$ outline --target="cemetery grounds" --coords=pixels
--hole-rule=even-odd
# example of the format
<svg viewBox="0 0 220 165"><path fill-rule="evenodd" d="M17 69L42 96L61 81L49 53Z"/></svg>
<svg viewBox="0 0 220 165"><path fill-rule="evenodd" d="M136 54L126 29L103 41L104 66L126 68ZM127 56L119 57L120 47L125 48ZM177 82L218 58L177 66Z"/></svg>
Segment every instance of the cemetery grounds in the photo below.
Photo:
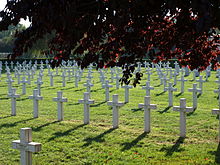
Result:
<svg viewBox="0 0 220 165"><path fill-rule="evenodd" d="M17 101L17 116L11 116L11 111L10 100L7 96L8 89L6 81L6 73L2 74L0 85L0 165L14 165L19 164L20 154L18 150L12 149L11 142L19 138L19 134L20 128L28 127L32 128L33 141L42 143L42 151L38 153L33 154L33 165L43 165L52 164L56 165L67 164L118 164L176 164L220 164L220 146L218 142L218 135L219 121L217 115L212 115L211 110L219 108L218 103L218 95L212 91L218 88L214 71L211 72L211 77L203 85L203 93L198 99L198 108L193 112L187 114L187 138L179 138L179 112L174 111L168 107L168 92L163 92L163 85L159 85L160 81L154 68L151 78L151 84L154 88L151 92L151 104L157 104L157 110L151 110L151 132L148 134L143 132L144 113L142 109L138 109L138 104L144 102L145 91L140 88L145 85L147 78L145 74L140 83L136 88L130 89L130 102L120 108L119 129L112 129L112 111L105 101L105 92L99 80L99 73L94 69L92 82L95 86L91 88L91 99L95 100L94 104L90 106L90 125L83 125L83 105L78 103L78 100L83 98L83 94L87 89L82 85L86 82L87 68L84 72L78 88L74 87L74 76L69 82L67 77L67 82L66 87L62 87L62 76L54 76L54 86L51 88L47 69L44 69L43 83L41 90L43 100L39 102L39 118L33 118L33 100L28 99L28 96L32 95L35 88L36 74L30 85L27 85L27 94L20 97ZM186 98L187 102L187 106L192 106L192 93L188 92L188 88L192 88L193 80L193 72L185 79L189 80L185 83L185 93L180 94L180 81L176 86L178 91L174 93L174 105L178 107L180 98ZM63 91L63 96L68 98L68 102L64 104L64 121L57 122L57 103L52 100L60 90ZM110 101L113 94L119 94L119 101L124 101L124 89L121 88L116 91L114 79L113 88L110 88ZM22 91L22 84L18 85L16 79L12 78L16 81L12 85L16 88L19 95ZM110 72L109 68L105 75L110 79ZM201 74L205 76L205 72Z"/></svg>

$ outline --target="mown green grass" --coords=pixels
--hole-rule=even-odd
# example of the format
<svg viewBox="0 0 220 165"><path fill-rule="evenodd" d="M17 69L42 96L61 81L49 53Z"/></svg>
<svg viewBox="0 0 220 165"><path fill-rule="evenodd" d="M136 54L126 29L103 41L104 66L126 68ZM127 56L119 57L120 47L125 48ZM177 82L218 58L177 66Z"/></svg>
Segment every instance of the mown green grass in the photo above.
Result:
<svg viewBox="0 0 220 165"><path fill-rule="evenodd" d="M29 127L33 128L33 141L42 143L42 151L33 155L33 164L38 165L54 164L55 165L65 164L149 164L216 164L220 163L220 149L218 141L218 130L219 122L216 116L211 114L211 110L218 107L217 95L212 91L219 86L215 83L215 72L212 72L211 78L204 85L203 93L198 99L198 109L194 112L187 115L187 138L183 139L179 139L179 113L167 108L168 104L168 93L163 93L163 86L159 86L160 83L155 71L151 80L151 85L155 87L155 90L151 91L151 103L157 104L158 110L152 110L151 116L152 122L152 130L150 134L143 133L143 110L138 109L138 103L142 103L144 100L145 91L140 88L146 81L146 75L144 75L140 85L130 90L130 102L120 109L120 124L118 129L112 129L112 113L110 108L105 101L105 94L99 81L99 75L96 71L93 75L94 77L91 98L95 100L95 104L91 106L91 121L89 125L83 125L83 105L78 104L78 100L83 98L83 93L87 89L82 85L86 81L87 71L86 69L78 88L74 88L74 79L69 80L66 87L62 87L61 77L55 77L54 82L54 87L50 87L49 82L49 77L45 76L43 79L42 93L43 99L39 104L39 118L34 119L32 113L33 109L32 100L27 99L29 95L32 95L33 89L37 86L33 83L36 79L36 75L32 84L27 87L27 94L22 96L17 102L17 116L11 116L10 101L7 96L7 92L6 75L3 73L0 84L0 165L10 165L19 164L19 151L15 150L11 148L11 142L19 138L19 134L20 128ZM64 121L58 123L57 118L56 102L51 101L60 89L63 91L63 95L68 98L68 102L64 104ZM188 88L192 88L193 81L188 81L185 87L185 93L180 94L180 81L177 85L178 91L174 93L174 105L179 105L179 98L187 98L187 106L192 106L192 93L188 92ZM110 89L110 95L119 94L119 100L124 102L124 89L115 90L115 82L114 87ZM22 90L22 85L18 86L16 81L13 86L17 88L17 93L20 94ZM187 79L192 80L192 73ZM43 74L47 75L46 68ZM111 74L108 74L109 79Z"/></svg>

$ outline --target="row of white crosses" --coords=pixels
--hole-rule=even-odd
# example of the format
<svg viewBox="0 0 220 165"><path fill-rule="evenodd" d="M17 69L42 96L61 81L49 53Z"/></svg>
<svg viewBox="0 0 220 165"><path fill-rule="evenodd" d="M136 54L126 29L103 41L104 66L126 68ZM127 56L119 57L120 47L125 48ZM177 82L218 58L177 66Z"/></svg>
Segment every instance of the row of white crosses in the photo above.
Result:
<svg viewBox="0 0 220 165"><path fill-rule="evenodd" d="M22 128L20 131L20 140L16 140L12 142L12 148L20 150L20 156L21 164L24 165L31 165L32 163L32 153L41 151L41 145L40 143L32 142L32 137L31 128ZM186 99L181 97L180 102L180 106L174 106L173 109L175 111L179 111L180 113L180 137L185 138L186 136L186 114L187 112L191 112L193 111L193 107L186 107ZM139 108L143 108L144 110L144 132L150 133L151 129L150 122L151 118L150 111L151 109L155 109L158 107L154 104L150 104L150 98L149 96L145 96L144 101L144 103L138 104ZM119 127L119 107L123 106L125 104L121 102L118 102L118 95L114 94L116 95L113 95L113 101L108 101L108 105L112 106L113 116L113 121L112 126L114 129ZM84 124L89 124L89 104L93 104L94 102L95 101L89 99L89 93L85 91L84 95L84 99L78 101L83 104L84 104ZM62 92L59 92L58 97L53 100L58 101L60 109L63 105L59 103L61 103L67 101L67 99L59 99L62 98ZM213 114L219 114L220 110L219 109L217 110L212 110ZM62 121L62 114L60 114L61 118ZM219 131L219 138L220 136L220 129Z"/></svg>
<svg viewBox="0 0 220 165"><path fill-rule="evenodd" d="M118 90L119 86L119 81L120 77L117 71L116 74L116 78L115 76L116 82L116 87ZM65 76L66 78L65 74L65 70L63 74L62 73L63 82L63 86L65 86ZM165 75L164 77L164 90L165 92L166 83L168 79L168 77L167 79ZM43 79L42 78L42 73L44 71L42 71L40 72L39 73L39 78ZM164 68L170 65L169 64L168 62L166 65L164 63ZM69 70L66 72L70 73L68 71L71 69L69 68L65 68L64 66L64 70L67 69ZM99 73L102 73L102 77L103 77L105 77L103 72L102 71ZM183 84L181 88L182 89L184 89L184 82L181 84ZM78 86L77 81L75 81L75 86ZM53 82L51 79L51 86L53 86ZM105 78L103 78L102 82L104 79ZM179 80L182 81L182 80L183 79ZM181 90L182 92L184 91L182 90ZM175 86L175 81L174 84ZM39 87L38 89L40 90ZM48 68L50 68L49 66ZM51 77L53 77L52 75ZM42 67L41 68L42 70Z"/></svg>

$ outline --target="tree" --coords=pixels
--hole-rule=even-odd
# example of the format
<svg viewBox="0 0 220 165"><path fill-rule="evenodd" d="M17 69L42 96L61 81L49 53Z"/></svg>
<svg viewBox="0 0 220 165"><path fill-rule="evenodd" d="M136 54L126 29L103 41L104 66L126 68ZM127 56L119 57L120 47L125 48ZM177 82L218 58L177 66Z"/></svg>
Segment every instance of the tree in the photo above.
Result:
<svg viewBox="0 0 220 165"><path fill-rule="evenodd" d="M16 26L10 26L9 25L8 30L2 31L0 33L0 51L5 53L10 52L12 52L14 45L14 35L16 32L24 30L26 28L23 25L19 24Z"/></svg>
<svg viewBox="0 0 220 165"><path fill-rule="evenodd" d="M0 30L6 30L9 24L17 25L21 18L28 19L32 22L31 26L24 31L16 34L15 47L11 57L14 58L21 55L33 46L34 42L41 38L46 34L55 31L55 37L49 42L50 53L53 53L58 62L53 65L59 64L61 59L68 59L71 53L79 54L76 59L81 66L85 67L94 61L98 67L121 65L123 66L127 65L124 82L128 83L127 79L134 68L130 65L142 60L146 56L146 52L154 62L161 60L166 60L174 57L178 59L182 65L189 65L191 69L197 68L203 71L211 62L213 67L217 66L217 62L219 36L214 29L220 28L220 0L123 0L27 0L9 0L5 8L0 14L2 20L0 23Z"/></svg>

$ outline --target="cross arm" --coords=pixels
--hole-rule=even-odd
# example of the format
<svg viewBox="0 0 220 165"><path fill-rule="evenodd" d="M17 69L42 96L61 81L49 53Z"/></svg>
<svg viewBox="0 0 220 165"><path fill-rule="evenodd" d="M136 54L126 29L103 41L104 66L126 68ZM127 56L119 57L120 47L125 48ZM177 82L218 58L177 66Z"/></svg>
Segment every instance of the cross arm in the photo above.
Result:
<svg viewBox="0 0 220 165"><path fill-rule="evenodd" d="M138 106L138 108L144 108L144 104L143 103L139 103Z"/></svg>
<svg viewBox="0 0 220 165"><path fill-rule="evenodd" d="M111 101L109 101L108 100L107 105L112 106L113 106L113 102Z"/></svg>
<svg viewBox="0 0 220 165"><path fill-rule="evenodd" d="M86 103L90 104L94 104L96 102L93 100L88 100L88 102Z"/></svg>
<svg viewBox="0 0 220 165"><path fill-rule="evenodd" d="M219 115L220 114L220 110L218 109L213 109L212 112L212 114L217 115Z"/></svg>
<svg viewBox="0 0 220 165"><path fill-rule="evenodd" d="M157 109L157 105L155 104L150 104L150 108L153 109Z"/></svg>
<svg viewBox="0 0 220 165"><path fill-rule="evenodd" d="M180 107L178 106L173 106L173 111L180 111Z"/></svg>
<svg viewBox="0 0 220 165"><path fill-rule="evenodd" d="M186 112L191 112L195 109L192 107L187 107L183 110Z"/></svg>
<svg viewBox="0 0 220 165"><path fill-rule="evenodd" d="M78 99L78 103L83 104L85 103L85 100L84 99L80 99L79 101Z"/></svg>
<svg viewBox="0 0 220 165"><path fill-rule="evenodd" d="M20 140L15 140L13 141L12 142L12 148L15 149L20 149L18 150L24 149L25 151L34 152L32 153L37 152L41 151L41 143L34 142L30 142L26 144L21 144Z"/></svg>
<svg viewBox="0 0 220 165"><path fill-rule="evenodd" d="M67 102L68 101L67 98L53 98L53 101L60 102Z"/></svg>

